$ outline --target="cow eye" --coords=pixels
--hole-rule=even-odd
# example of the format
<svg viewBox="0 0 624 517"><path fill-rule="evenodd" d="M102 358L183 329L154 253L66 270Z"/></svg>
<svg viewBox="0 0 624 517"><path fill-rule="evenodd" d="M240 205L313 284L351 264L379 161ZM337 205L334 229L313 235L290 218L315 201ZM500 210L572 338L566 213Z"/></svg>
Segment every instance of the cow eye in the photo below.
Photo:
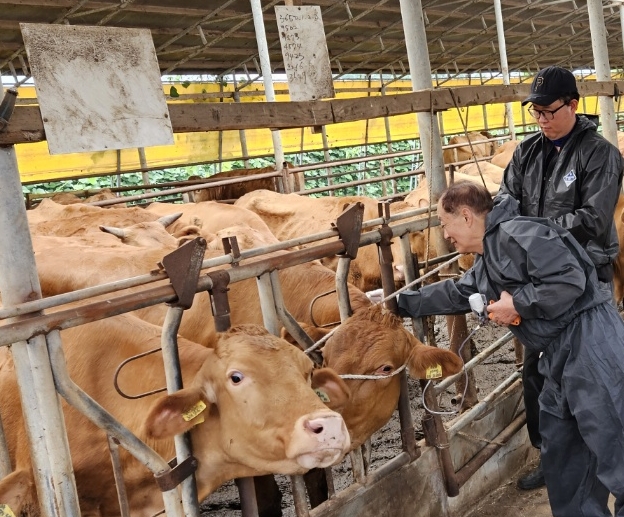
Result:
<svg viewBox="0 0 624 517"><path fill-rule="evenodd" d="M229 374L229 377L233 384L238 384L243 381L244 377L244 376L241 372L237 371L234 371Z"/></svg>
<svg viewBox="0 0 624 517"><path fill-rule="evenodd" d="M380 374L384 374L386 375L391 373L394 369L391 365L383 365L382 367L378 368L377 372Z"/></svg>

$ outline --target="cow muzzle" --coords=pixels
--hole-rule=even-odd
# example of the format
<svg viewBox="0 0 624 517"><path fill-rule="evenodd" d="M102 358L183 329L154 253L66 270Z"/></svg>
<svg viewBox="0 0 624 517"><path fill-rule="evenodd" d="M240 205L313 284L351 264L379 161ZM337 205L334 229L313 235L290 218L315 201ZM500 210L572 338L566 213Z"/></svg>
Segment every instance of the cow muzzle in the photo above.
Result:
<svg viewBox="0 0 624 517"><path fill-rule="evenodd" d="M288 457L295 458L298 464L306 469L327 467L340 461L350 448L350 437L343 419L339 414L331 411L321 411L303 416L297 420L287 451Z"/></svg>

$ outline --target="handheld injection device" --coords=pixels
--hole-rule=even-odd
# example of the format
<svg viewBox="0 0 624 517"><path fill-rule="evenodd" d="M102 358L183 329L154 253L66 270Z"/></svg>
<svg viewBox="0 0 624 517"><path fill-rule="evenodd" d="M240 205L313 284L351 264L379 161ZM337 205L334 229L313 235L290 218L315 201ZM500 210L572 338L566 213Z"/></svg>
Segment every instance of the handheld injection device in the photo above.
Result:
<svg viewBox="0 0 624 517"><path fill-rule="evenodd" d="M488 319L486 308L486 299L485 295L479 293L475 293L469 296L469 302L471 309L475 314L478 318L480 326L487 323Z"/></svg>

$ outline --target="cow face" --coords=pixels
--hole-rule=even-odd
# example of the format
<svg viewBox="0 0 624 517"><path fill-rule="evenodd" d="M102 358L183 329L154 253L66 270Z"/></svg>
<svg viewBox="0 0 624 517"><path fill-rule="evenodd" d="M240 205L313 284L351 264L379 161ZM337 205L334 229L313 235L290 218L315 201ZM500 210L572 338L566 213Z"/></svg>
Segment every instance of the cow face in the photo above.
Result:
<svg viewBox="0 0 624 517"><path fill-rule="evenodd" d="M461 359L451 352L424 345L405 329L401 319L376 305L359 311L344 322L328 340L323 350L324 366L330 367L339 374L354 374L388 376L403 365L407 365L411 376L417 378L426 378L428 369L440 366L443 378L461 371L462 365ZM400 377L396 375L380 380L346 380L351 394L349 402L341 412L351 436L352 447L354 448L362 443L389 420L398 402L400 391Z"/></svg>
<svg viewBox="0 0 624 517"><path fill-rule="evenodd" d="M349 435L341 415L328 409L311 387L312 361L299 350L256 325L240 325L221 335L218 343L200 369L189 388L160 399L151 410L146 422L147 434L155 438L162 438L192 429L193 452L199 461L198 482L215 474L209 470L219 462L224 475L216 486L225 480L237 477L273 473L291 474L302 473L311 468L328 466L340 461L350 446ZM334 372L324 371L317 383L324 397L337 403L349 396L342 380Z"/></svg>

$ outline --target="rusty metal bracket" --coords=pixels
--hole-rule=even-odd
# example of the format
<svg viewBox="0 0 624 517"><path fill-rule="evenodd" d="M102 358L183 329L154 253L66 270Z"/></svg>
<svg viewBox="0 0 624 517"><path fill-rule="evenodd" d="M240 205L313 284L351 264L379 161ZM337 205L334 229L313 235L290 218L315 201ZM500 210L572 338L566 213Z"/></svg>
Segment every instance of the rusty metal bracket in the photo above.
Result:
<svg viewBox="0 0 624 517"><path fill-rule="evenodd" d="M222 243L224 250L225 254L230 254L232 257L232 267L238 267L241 257L240 249L238 243L237 237L234 236L222 238Z"/></svg>
<svg viewBox="0 0 624 517"><path fill-rule="evenodd" d="M224 332L229 329L231 325L230 318L230 310L227 292L229 291L228 285L230 281L230 276L228 272L224 270L218 270L206 274L211 278L213 286L209 291L211 298L211 306L213 315L215 322L215 328L217 332Z"/></svg>
<svg viewBox="0 0 624 517"><path fill-rule="evenodd" d="M163 257L162 264L168 275L178 298L176 302L171 303L172 306L181 308L185 310L191 307L194 298L198 280L207 244L203 237L199 237L183 245L173 252Z"/></svg>
<svg viewBox="0 0 624 517"><path fill-rule="evenodd" d="M391 240L393 237L392 229L386 224L383 224L379 230L381 237L378 247L380 251L380 257L382 265L387 264L393 264L393 257L391 247Z"/></svg>
<svg viewBox="0 0 624 517"><path fill-rule="evenodd" d="M360 201L349 205L338 217L335 224L331 224L338 232L341 239L345 247L344 255L352 259L356 259L358 251L364 212L364 205Z"/></svg>
<svg viewBox="0 0 624 517"><path fill-rule="evenodd" d="M16 88L8 88L0 104L0 132L3 132L7 127L12 114L13 114L14 109L18 92Z"/></svg>
<svg viewBox="0 0 624 517"><path fill-rule="evenodd" d="M156 482L157 482L161 491L164 492L174 489L183 481L197 470L198 461L194 456L190 456L177 465L175 458L169 463L172 468L171 470L160 475L155 475Z"/></svg>
<svg viewBox="0 0 624 517"><path fill-rule="evenodd" d="M379 201L377 207L378 205L378 213L379 217L384 219L384 223L389 220L391 216L390 209L390 203L386 201Z"/></svg>

